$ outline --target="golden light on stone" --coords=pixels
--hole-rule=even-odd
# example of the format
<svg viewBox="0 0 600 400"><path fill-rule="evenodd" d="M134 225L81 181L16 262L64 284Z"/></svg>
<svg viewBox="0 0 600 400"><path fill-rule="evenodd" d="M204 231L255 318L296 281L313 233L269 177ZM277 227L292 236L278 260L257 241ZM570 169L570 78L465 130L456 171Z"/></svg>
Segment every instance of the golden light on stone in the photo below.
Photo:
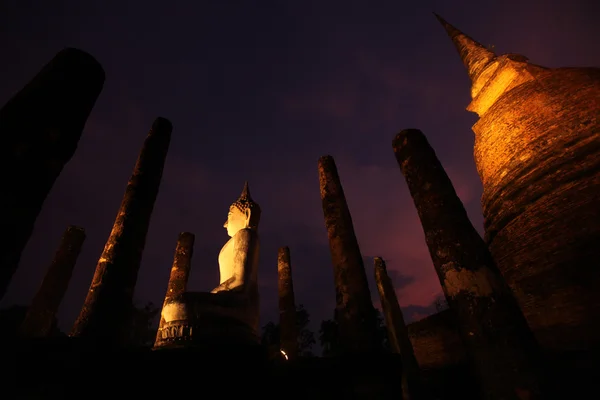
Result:
<svg viewBox="0 0 600 400"><path fill-rule="evenodd" d="M589 260L598 260L599 215L597 211L600 176L598 160L600 73L599 68L549 68L530 63L525 56L517 54L496 55L443 20L439 18L458 51L472 81L472 100L466 109L477 114L480 118L473 126L475 163L484 188L481 199L485 232L484 240L503 278L511 288L530 327L542 348L550 352L575 351L588 352L597 345L600 332L597 289L600 284L598 276L588 270ZM455 269L449 281L443 282L452 293L462 284L471 292L486 293L485 277ZM528 390L533 391L539 380L533 368L519 368L519 377L508 370L503 371L508 380L521 381L525 376L524 369L529 371ZM520 359L524 366L528 361L515 353L513 363ZM496 377L490 377L490 384L495 385L501 374L495 373ZM479 335L475 332L465 332L469 340Z"/></svg>
<svg viewBox="0 0 600 400"><path fill-rule="evenodd" d="M289 359L287 353L282 349L280 349L281 354L282 354L286 361L287 360Z"/></svg>

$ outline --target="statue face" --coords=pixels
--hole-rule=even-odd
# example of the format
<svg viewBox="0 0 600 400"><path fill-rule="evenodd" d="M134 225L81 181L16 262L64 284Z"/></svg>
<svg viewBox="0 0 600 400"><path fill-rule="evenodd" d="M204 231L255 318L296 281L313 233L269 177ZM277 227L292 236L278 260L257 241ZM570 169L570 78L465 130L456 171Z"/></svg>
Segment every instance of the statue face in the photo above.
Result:
<svg viewBox="0 0 600 400"><path fill-rule="evenodd" d="M229 236L232 237L238 232L242 229L249 227L250 217L250 210L241 211L238 207L232 206L229 211L227 219L224 225L226 229Z"/></svg>

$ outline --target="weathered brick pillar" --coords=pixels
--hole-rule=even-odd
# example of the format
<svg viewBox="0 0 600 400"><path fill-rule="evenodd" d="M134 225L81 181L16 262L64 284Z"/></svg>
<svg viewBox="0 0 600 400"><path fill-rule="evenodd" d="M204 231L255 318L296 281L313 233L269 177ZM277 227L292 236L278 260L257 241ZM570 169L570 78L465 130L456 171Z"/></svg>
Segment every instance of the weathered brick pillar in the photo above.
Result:
<svg viewBox="0 0 600 400"><path fill-rule="evenodd" d="M498 270L484 242L470 222L465 209L435 153L422 133L414 128L399 132L392 143L397 161L404 176L420 218L431 257L450 308L458 319L460 334L482 384L485 399L535 399L541 396L541 362L539 349L514 296Z"/></svg>
<svg viewBox="0 0 600 400"><path fill-rule="evenodd" d="M171 137L172 125L167 119L157 117L144 143L128 185L109 238L98 262L92 282L80 314L73 327L71 336L96 339L98 344L122 344L126 336L126 330L129 326L133 295L151 216L160 185L164 165Z"/></svg>
<svg viewBox="0 0 600 400"><path fill-rule="evenodd" d="M2 184L2 194L0 204L3 214L0 224L0 231L7 233L0 243L0 299L4 296L20 260L21 255L31 235L37 217L47 196L66 163L70 160L76 149L87 119L102 89L105 77L102 67L92 56L80 50L69 48L60 52L19 92L0 109L0 135L2 142L0 149L0 180Z"/></svg>
<svg viewBox="0 0 600 400"><path fill-rule="evenodd" d="M278 251L278 282L280 323L280 347L285 353L289 360L297 359L298 354L298 347L296 319L296 310L292 274L290 252L288 247L281 247Z"/></svg>
<svg viewBox="0 0 600 400"><path fill-rule="evenodd" d="M374 257L374 264L375 278L380 297L382 307L387 329L389 341L393 352L401 355L402 365L402 384L403 400L415 400L424 399L425 397L419 368L408 333L408 330L403 317L392 282L387 273L385 261L380 257Z"/></svg>
<svg viewBox="0 0 600 400"><path fill-rule="evenodd" d="M341 353L366 353L376 351L377 347L377 338L374 309L372 303L362 256L359 247L355 234L351 217L334 160L331 156L324 156L319 159L318 165L321 197L325 223L327 229L334 273L336 293L336 320L338 324Z"/></svg>
<svg viewBox="0 0 600 400"><path fill-rule="evenodd" d="M51 331L57 311L68 287L72 272L86 237L84 229L76 226L69 226L65 231L62 237L59 247L38 291L37 292L20 327L20 335L26 337L47 337Z"/></svg>
<svg viewBox="0 0 600 400"><path fill-rule="evenodd" d="M185 292L191 267L191 262L193 255L193 250L195 239L195 235L189 232L183 232L179 234L172 266L168 285L163 304L163 309L169 300L181 295ZM155 342L155 346L159 346L162 339L161 333L165 322L161 311L160 321Z"/></svg>

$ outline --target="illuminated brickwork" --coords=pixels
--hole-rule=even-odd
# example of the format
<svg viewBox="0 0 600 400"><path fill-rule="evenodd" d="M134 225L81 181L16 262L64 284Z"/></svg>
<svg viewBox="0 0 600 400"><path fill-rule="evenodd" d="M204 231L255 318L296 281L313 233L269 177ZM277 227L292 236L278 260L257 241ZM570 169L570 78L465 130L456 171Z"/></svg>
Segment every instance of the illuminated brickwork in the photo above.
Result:
<svg viewBox="0 0 600 400"><path fill-rule="evenodd" d="M552 350L587 349L600 345L600 271L597 266L600 257L600 167L600 68L567 68L551 69L529 64L526 57L514 54L497 56L440 18L457 48L473 82L472 93L473 100L467 109L478 114L480 119L473 127L475 138L474 157L483 186L482 206L485 219L485 240L505 278L513 289L528 321L542 345Z"/></svg>

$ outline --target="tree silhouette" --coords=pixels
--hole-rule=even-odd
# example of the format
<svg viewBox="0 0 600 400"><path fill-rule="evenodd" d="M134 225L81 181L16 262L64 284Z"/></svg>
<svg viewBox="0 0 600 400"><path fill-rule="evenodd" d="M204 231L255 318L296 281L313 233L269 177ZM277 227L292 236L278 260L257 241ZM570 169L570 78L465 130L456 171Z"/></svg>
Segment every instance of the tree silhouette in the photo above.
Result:
<svg viewBox="0 0 600 400"><path fill-rule="evenodd" d="M18 331L27 314L28 306L22 305L13 305L0 310L0 335L3 339L10 338L18 337ZM52 327L48 337L62 337L66 336L58 327L58 320L54 316Z"/></svg>
<svg viewBox="0 0 600 400"><path fill-rule="evenodd" d="M144 306L138 306L134 304L132 306L128 341L128 345L134 347L150 347L153 345L156 335L157 326L156 325L158 313L160 312L160 308L155 305L151 302L147 302Z"/></svg>
<svg viewBox="0 0 600 400"><path fill-rule="evenodd" d="M296 310L296 326L298 334L298 354L303 357L313 357L312 346L316 344L314 333L307 328L310 322L310 319L308 311L304 309L303 305L299 305Z"/></svg>
<svg viewBox="0 0 600 400"><path fill-rule="evenodd" d="M132 305L128 344L133 347L148 347L153 345L156 332L155 322L160 309L151 302L147 302L144 306L140 306ZM28 306L20 305L14 305L0 310L0 336L4 339L18 336L18 330L26 315L28 310ZM56 317L55 317L52 329L48 337L64 337L67 335L59 330Z"/></svg>
<svg viewBox="0 0 600 400"><path fill-rule="evenodd" d="M320 344L322 348L322 357L330 357L339 354L338 327L336 320L323 320L320 327L319 334L319 338Z"/></svg>
<svg viewBox="0 0 600 400"><path fill-rule="evenodd" d="M322 357L331 357L340 355L340 350L338 332L338 323L333 319L322 321L319 332L319 341L322 348ZM374 308L375 317L377 341L380 345L382 351L389 352L390 350L387 329L385 325L384 319L380 311Z"/></svg>
<svg viewBox="0 0 600 400"><path fill-rule="evenodd" d="M310 357L314 356L312 352L312 346L316 344L314 333L308 329L310 318L308 311L301 304L296 307L296 323L298 346L298 355L301 357ZM280 325L269 321L263 328L261 343L269 349L269 355L273 358L280 357Z"/></svg>
<svg viewBox="0 0 600 400"><path fill-rule="evenodd" d="M436 312L440 312L444 310L449 308L447 301L444 295L442 294L438 296L437 296L433 303L434 306L436 310Z"/></svg>
<svg viewBox="0 0 600 400"><path fill-rule="evenodd" d="M389 342L388 333L384 318L381 312L377 309L375 309L376 317L376 328L377 340L381 345L381 349L386 352L391 352L391 348Z"/></svg>

